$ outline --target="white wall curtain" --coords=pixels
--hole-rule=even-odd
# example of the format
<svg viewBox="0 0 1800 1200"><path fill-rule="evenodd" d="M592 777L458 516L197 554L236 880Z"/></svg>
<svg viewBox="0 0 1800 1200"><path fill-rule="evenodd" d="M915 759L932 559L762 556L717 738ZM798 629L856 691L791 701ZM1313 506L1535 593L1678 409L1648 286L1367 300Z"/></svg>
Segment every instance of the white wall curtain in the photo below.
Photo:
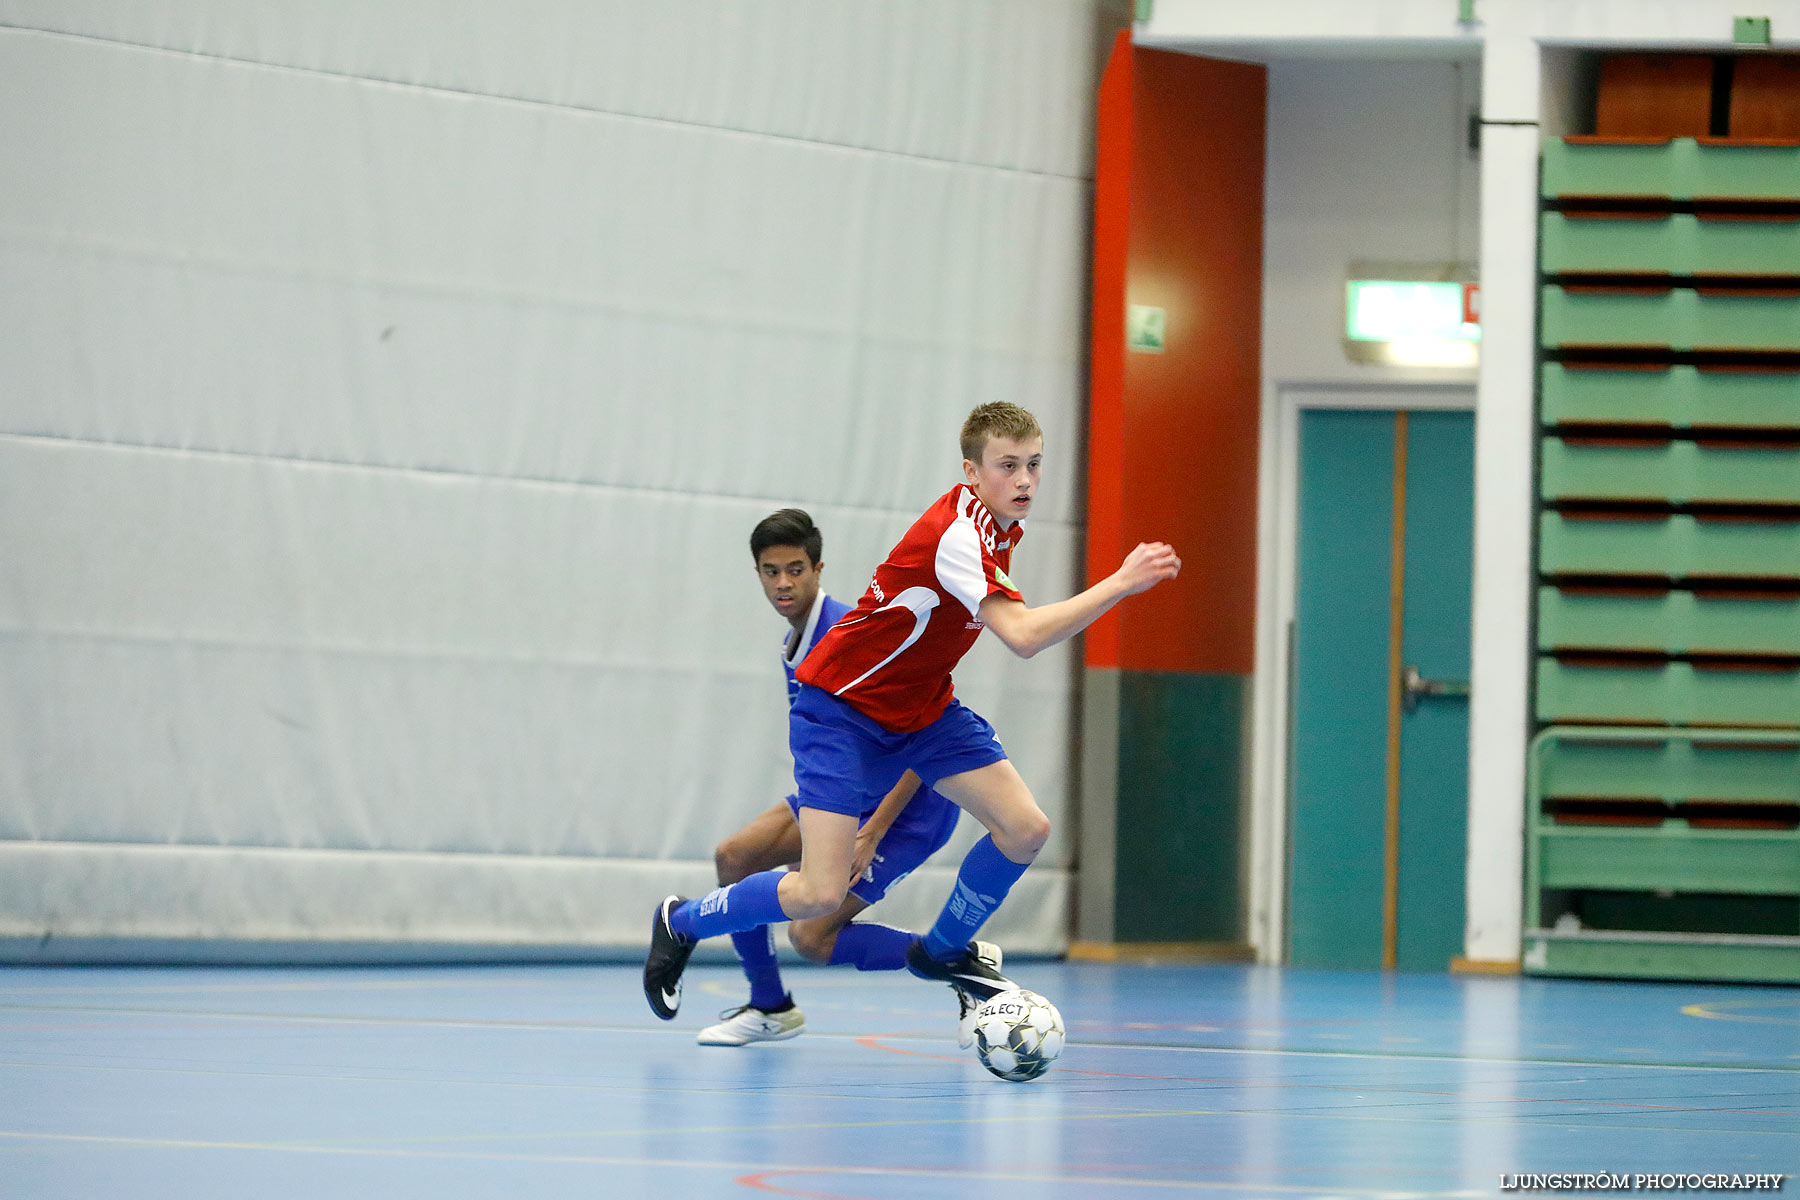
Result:
<svg viewBox="0 0 1800 1200"><path fill-rule="evenodd" d="M969 407L992 398L1026 403L1046 425L1048 483L1014 573L1032 600L1058 599L1078 585L1093 87L1118 6L1105 0L693 0L584 0L125 4L0 0L0 707L0 957L24 961L184 954L575 952L641 947L655 899L709 886L714 843L791 788L778 649L782 628L755 586L746 541L756 519L789 503L808 507L826 533L827 588L853 602L878 557L957 475L956 430ZM1060 831L991 928L1015 950L1061 949L1071 880L1074 655L1068 646L1025 664L984 643L958 673L958 693L992 720ZM876 913L916 928L934 914L974 824L966 817L956 843Z"/></svg>

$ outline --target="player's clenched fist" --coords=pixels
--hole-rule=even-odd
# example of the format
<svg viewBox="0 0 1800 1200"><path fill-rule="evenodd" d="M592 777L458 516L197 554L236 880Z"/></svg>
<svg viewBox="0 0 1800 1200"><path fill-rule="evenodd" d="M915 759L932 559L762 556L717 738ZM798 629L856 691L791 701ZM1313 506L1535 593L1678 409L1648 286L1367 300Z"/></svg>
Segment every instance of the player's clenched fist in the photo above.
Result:
<svg viewBox="0 0 1800 1200"><path fill-rule="evenodd" d="M1139 543L1128 556L1117 573L1130 595L1140 593L1163 581L1175 578L1179 574L1181 562L1173 547L1165 543Z"/></svg>

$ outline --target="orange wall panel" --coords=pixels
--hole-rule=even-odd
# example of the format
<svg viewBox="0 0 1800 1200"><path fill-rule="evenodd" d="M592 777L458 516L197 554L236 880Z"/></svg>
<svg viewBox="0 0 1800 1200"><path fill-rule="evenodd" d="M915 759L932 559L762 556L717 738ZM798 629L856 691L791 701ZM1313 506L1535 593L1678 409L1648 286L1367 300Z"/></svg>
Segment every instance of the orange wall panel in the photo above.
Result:
<svg viewBox="0 0 1800 1200"><path fill-rule="evenodd" d="M1119 32L1099 89L1095 193L1093 289L1091 322L1086 559L1090 584L1114 570L1124 554L1124 466L1125 296L1129 219L1131 152L1132 50L1129 31ZM1121 656L1118 610L1090 626L1083 639L1085 664L1091 667L1118 667Z"/></svg>
<svg viewBox="0 0 1800 1200"><path fill-rule="evenodd" d="M1174 543L1185 561L1181 579L1128 602L1090 636L1088 664L1136 670L1247 674L1253 669L1256 556L1266 69L1162 51L1125 48L1103 82L1096 188L1094 346L1091 404L1089 575L1095 579L1113 570L1128 547L1152 538ZM1124 309L1127 302L1165 309L1165 347L1162 353L1124 352ZM1113 226L1122 190L1129 228L1122 240ZM1130 150L1122 189L1116 177L1121 136ZM1129 87L1128 105L1107 89ZM1123 278L1113 260L1123 240ZM1113 344L1123 368L1114 373Z"/></svg>

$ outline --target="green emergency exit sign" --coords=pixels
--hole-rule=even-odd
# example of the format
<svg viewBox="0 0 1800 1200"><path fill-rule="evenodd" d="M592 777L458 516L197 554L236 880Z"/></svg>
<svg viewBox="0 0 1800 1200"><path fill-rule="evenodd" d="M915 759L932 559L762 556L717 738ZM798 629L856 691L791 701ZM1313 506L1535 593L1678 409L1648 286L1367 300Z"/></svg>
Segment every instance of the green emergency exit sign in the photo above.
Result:
<svg viewBox="0 0 1800 1200"><path fill-rule="evenodd" d="M1771 41L1771 19L1767 16L1736 16L1733 23L1733 42L1742 45L1769 45Z"/></svg>
<svg viewBox="0 0 1800 1200"><path fill-rule="evenodd" d="M1165 348L1166 314L1162 307L1131 304L1127 307L1126 345L1131 351L1161 353Z"/></svg>

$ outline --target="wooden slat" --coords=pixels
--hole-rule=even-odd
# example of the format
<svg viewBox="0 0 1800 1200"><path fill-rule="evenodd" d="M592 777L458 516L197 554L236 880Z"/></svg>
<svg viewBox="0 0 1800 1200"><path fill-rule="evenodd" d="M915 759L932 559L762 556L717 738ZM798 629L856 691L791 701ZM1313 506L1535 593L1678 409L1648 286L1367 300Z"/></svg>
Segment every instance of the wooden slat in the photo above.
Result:
<svg viewBox="0 0 1800 1200"><path fill-rule="evenodd" d="M1683 136L1701 137L1711 133L1713 61L1705 55L1617 54L1608 56L1602 61L1597 103L1595 134L1605 137L1661 138Z"/></svg>
<svg viewBox="0 0 1800 1200"><path fill-rule="evenodd" d="M1790 145L1800 144L1800 57L1788 55L1739 55L1735 61L1729 108L1729 129L1733 140L1754 139Z"/></svg>

